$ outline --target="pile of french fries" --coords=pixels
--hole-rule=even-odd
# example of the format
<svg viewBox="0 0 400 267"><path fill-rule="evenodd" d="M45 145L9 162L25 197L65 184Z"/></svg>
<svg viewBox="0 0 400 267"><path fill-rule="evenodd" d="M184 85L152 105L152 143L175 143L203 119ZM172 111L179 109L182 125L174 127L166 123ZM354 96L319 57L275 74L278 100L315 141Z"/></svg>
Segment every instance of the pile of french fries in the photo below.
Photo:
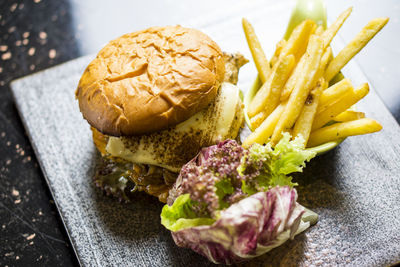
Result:
<svg viewBox="0 0 400 267"><path fill-rule="evenodd" d="M295 28L287 40L282 40L277 44L275 52L270 61L268 61L251 24L243 18L243 27L262 85L247 108L247 112L253 131L243 143L244 147L256 143L265 143L270 142L273 146L278 143L282 136L283 132L289 132L293 138L300 135L304 139L306 147L314 147L332 141L338 141L349 136L371 133L381 130L382 126L376 121L365 117L364 113L352 110L352 106L368 94L370 88L366 82L355 88L349 79L342 79L338 82L332 83L341 75L340 70L388 23L388 18L378 18L371 20L334 58L330 44L332 40L352 11L351 7L340 15L333 24L325 30L311 20L305 20Z"/></svg>

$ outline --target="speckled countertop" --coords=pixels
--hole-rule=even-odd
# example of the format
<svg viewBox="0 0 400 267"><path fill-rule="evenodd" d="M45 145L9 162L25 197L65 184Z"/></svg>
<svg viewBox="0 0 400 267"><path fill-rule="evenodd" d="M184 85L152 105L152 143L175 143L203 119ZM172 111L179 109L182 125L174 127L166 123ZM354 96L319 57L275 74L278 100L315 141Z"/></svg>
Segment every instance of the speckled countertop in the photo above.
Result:
<svg viewBox="0 0 400 267"><path fill-rule="evenodd" d="M32 0L18 1L0 1L0 234L0 266L69 266L78 264L59 216L20 120L11 95L9 84L13 79L33 73L86 54L95 53L108 41L124 33L159 24L176 24L209 12L210 6L201 1L183 2L169 1L124 1ZM351 20L340 33L345 40L349 40L369 19L378 16L389 16L391 20L383 32L356 59L368 78L398 121L400 121L400 83L396 80L400 75L400 38L398 34L400 30L400 4L397 0L385 1L337 1L329 0L327 4L329 13L337 14L351 4L355 7ZM228 0L212 5L216 9L223 9ZM274 3L266 1L266 5Z"/></svg>

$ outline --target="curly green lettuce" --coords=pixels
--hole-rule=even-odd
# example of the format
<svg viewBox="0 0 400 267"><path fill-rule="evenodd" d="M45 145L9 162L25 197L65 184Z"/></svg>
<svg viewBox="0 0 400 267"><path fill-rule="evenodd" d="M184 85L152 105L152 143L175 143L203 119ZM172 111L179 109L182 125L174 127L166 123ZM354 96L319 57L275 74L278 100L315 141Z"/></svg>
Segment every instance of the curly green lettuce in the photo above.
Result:
<svg viewBox="0 0 400 267"><path fill-rule="evenodd" d="M292 177L287 175L296 172L301 172L306 162L314 157L315 153L311 151L303 149L304 139L300 137L296 137L294 140L290 141L291 136L287 133L284 133L282 138L275 148L272 148L269 143L265 145L255 144L249 148L249 153L241 158L241 164L238 168L238 172L242 175L253 171L254 166L259 166L258 170L259 174L253 179L246 181L241 185L243 189L249 192L256 192L265 190L272 186L282 186L286 185L294 187L298 184L292 182Z"/></svg>

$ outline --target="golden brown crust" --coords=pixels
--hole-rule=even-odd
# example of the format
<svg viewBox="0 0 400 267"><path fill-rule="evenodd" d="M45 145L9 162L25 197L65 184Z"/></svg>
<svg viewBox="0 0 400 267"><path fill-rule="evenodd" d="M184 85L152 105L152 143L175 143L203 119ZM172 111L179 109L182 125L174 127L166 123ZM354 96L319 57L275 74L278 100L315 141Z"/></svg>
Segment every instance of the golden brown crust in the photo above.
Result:
<svg viewBox="0 0 400 267"><path fill-rule="evenodd" d="M179 26L168 26L166 27L153 27L145 30L124 35L112 41L104 47L86 69L79 83L76 95L79 101L79 107L85 119L102 133L115 136L137 135L149 133L168 128L185 120L208 105L215 98L218 88L223 80L225 69L223 55L217 44L200 31Z"/></svg>

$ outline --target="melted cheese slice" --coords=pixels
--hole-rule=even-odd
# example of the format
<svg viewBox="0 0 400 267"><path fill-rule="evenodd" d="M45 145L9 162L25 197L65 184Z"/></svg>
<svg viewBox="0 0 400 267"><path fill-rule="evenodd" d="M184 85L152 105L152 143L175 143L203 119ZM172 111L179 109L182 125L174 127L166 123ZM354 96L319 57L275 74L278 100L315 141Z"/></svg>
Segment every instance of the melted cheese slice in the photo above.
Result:
<svg viewBox="0 0 400 267"><path fill-rule="evenodd" d="M209 146L223 140L230 138L236 138L243 123L243 117L242 104L239 93L239 88L231 83L223 83L219 93L214 102L205 109L197 113L185 121L167 130L147 135L127 137L110 137L106 149L108 153L115 157L119 157L134 163L156 165L167 169L174 172L178 172L183 165L194 157L202 147Z"/></svg>

